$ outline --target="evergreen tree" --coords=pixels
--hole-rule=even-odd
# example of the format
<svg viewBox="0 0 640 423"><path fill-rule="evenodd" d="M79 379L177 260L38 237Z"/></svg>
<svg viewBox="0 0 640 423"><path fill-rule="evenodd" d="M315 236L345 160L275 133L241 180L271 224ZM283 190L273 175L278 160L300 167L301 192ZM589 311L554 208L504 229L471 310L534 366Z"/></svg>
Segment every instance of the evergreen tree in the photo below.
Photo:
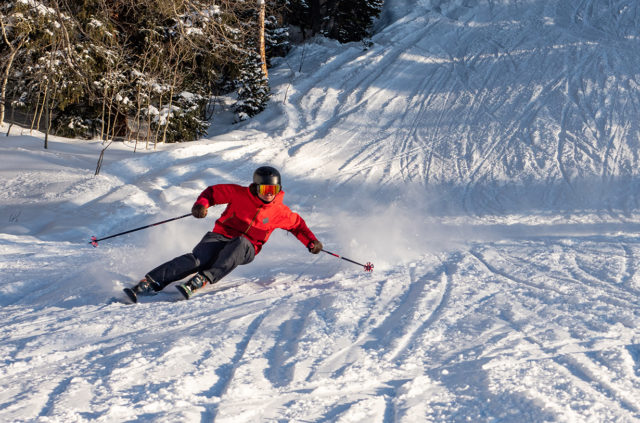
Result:
<svg viewBox="0 0 640 423"><path fill-rule="evenodd" d="M371 35L370 31L374 21L381 13L384 0L291 0L287 17L288 22L300 28L304 38L319 34L324 35L342 42L360 41Z"/></svg>
<svg viewBox="0 0 640 423"><path fill-rule="evenodd" d="M384 0L334 0L336 5L330 17L331 25L327 32L328 36L342 42L360 41L371 35L370 31L375 18L379 16L381 12Z"/></svg>
<svg viewBox="0 0 640 423"><path fill-rule="evenodd" d="M238 80L238 100L235 105L234 109L238 120L242 121L263 111L269 98L269 88L268 81L262 70L262 65L260 55L256 52L249 52L244 62L240 76Z"/></svg>
<svg viewBox="0 0 640 423"><path fill-rule="evenodd" d="M307 34L314 35L312 29L311 7L307 0L289 0L288 11L285 20L295 26L299 28L303 39L307 37Z"/></svg>
<svg viewBox="0 0 640 423"><path fill-rule="evenodd" d="M289 40L289 34L288 27L280 25L276 16L271 15L266 18L266 35L265 33L266 42L267 58L285 56L290 51L291 47Z"/></svg>

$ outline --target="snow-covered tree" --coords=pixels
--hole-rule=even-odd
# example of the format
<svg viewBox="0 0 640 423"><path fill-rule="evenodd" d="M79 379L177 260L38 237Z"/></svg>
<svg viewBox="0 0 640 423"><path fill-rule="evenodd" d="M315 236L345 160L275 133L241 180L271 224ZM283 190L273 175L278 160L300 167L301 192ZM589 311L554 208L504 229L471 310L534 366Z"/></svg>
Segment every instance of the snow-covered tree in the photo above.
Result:
<svg viewBox="0 0 640 423"><path fill-rule="evenodd" d="M338 40L342 42L359 41L369 36L373 21L380 15L384 0L290 0L289 13L287 17L288 22L300 28L303 37L313 36L317 34L321 34Z"/></svg>
<svg viewBox="0 0 640 423"><path fill-rule="evenodd" d="M241 73L238 82L238 100L234 107L237 119L241 121L253 116L263 111L269 98L270 91L267 79L262 70L262 62L260 56L257 52L249 52L241 69Z"/></svg>
<svg viewBox="0 0 640 423"><path fill-rule="evenodd" d="M284 56L291 50L291 44L289 38L289 32L288 27L282 24L276 15L271 15L266 18L265 25L266 23L266 32L265 36L266 40L267 62L268 66L270 63L269 59L273 57L279 57Z"/></svg>
<svg viewBox="0 0 640 423"><path fill-rule="evenodd" d="M384 0L328 0L327 5L329 16L327 28L327 35L342 42L360 41L371 35L370 32L374 20L380 15Z"/></svg>

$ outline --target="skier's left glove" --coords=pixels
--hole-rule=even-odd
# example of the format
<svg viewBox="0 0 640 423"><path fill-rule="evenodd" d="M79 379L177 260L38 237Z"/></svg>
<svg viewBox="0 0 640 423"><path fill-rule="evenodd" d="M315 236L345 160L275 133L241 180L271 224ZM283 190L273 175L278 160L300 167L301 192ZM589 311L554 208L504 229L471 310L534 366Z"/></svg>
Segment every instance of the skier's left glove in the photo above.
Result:
<svg viewBox="0 0 640 423"><path fill-rule="evenodd" d="M320 241L316 240L317 241L311 241L307 246L310 252L314 254L318 254L321 250L322 252L323 247L322 243Z"/></svg>
<svg viewBox="0 0 640 423"><path fill-rule="evenodd" d="M192 208L192 215L197 218L202 218L206 217L207 213L207 209L204 205L200 204L195 204Z"/></svg>

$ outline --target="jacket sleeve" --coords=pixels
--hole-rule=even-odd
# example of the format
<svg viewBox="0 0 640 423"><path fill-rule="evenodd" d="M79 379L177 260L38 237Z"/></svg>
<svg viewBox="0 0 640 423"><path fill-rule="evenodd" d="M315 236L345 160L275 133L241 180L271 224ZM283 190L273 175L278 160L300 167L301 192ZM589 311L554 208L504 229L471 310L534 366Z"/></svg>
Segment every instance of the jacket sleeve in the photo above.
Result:
<svg viewBox="0 0 640 423"><path fill-rule="evenodd" d="M208 208L208 207L219 204L225 204L230 202L234 194L240 186L238 186L231 184L219 184L207 187L199 196L194 204L194 205L199 204L203 205Z"/></svg>
<svg viewBox="0 0 640 423"><path fill-rule="evenodd" d="M307 247L311 241L317 241L316 237L313 233L308 227L306 223L302 217L296 213L290 212L289 219L290 226L282 228L287 230L291 233Z"/></svg>

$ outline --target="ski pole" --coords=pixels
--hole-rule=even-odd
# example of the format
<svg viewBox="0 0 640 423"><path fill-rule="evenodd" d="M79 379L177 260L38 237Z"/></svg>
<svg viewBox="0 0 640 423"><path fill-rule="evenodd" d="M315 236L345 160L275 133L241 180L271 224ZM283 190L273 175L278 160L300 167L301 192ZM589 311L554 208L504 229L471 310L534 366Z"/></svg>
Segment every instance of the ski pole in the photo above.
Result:
<svg viewBox="0 0 640 423"><path fill-rule="evenodd" d="M339 255L329 251L322 249L321 251L333 256L344 260L360 266L364 267L364 270L368 272L372 272L374 267L374 265L370 262L365 263L367 264L362 264L345 257L343 257Z"/></svg>
<svg viewBox="0 0 640 423"><path fill-rule="evenodd" d="M151 227L159 225L172 221L184 218L193 215L190 213L184 215L148 225L130 230L116 234L105 237L98 239L94 236L91 237L91 241L88 242L97 248L98 242L101 241L119 236L137 231Z"/></svg>

